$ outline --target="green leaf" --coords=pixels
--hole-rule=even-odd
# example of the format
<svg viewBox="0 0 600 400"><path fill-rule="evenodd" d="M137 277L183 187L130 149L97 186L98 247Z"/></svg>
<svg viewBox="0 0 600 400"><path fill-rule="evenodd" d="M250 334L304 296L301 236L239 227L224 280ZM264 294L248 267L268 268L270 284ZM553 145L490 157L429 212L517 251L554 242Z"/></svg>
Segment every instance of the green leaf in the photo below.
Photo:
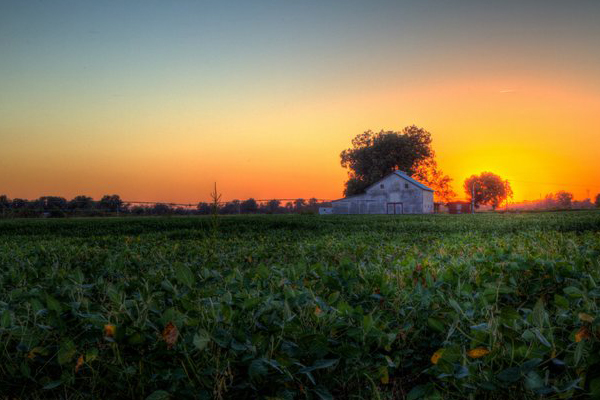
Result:
<svg viewBox="0 0 600 400"><path fill-rule="evenodd" d="M425 399L428 400L444 400L444 397L438 390L434 390L433 392L427 395L426 395Z"/></svg>
<svg viewBox="0 0 600 400"><path fill-rule="evenodd" d="M543 387L544 386L544 382L537 372L533 371L529 371L526 375L525 378L524 385L527 389L531 390L535 390Z"/></svg>
<svg viewBox="0 0 600 400"><path fill-rule="evenodd" d="M429 317L427 321L428 325L433 329L443 334L446 330L444 325L443 322L438 319L430 317Z"/></svg>
<svg viewBox="0 0 600 400"><path fill-rule="evenodd" d="M368 314L363 316L363 327L365 332L369 332L373 326L374 323L372 315Z"/></svg>
<svg viewBox="0 0 600 400"><path fill-rule="evenodd" d="M541 297L540 299L538 299L533 309L532 314L532 321L534 325L541 329L544 325L546 313L545 312L543 300Z"/></svg>
<svg viewBox="0 0 600 400"><path fill-rule="evenodd" d="M193 339L193 343L195 347L199 350L203 350L208 344L210 341L210 336L208 332L203 329L202 328L199 332L194 335Z"/></svg>
<svg viewBox="0 0 600 400"><path fill-rule="evenodd" d="M11 326L12 324L12 320L10 312L8 310L4 310L0 318L0 326L4 327L2 328L7 328Z"/></svg>
<svg viewBox="0 0 600 400"><path fill-rule="evenodd" d="M46 304L48 309L56 312L59 314L63 311L61 307L60 302L53 297L49 295L46 295Z"/></svg>
<svg viewBox="0 0 600 400"><path fill-rule="evenodd" d="M53 389L59 386L63 383L62 381L58 380L59 381L54 381L50 382L43 386L44 391L45 390L48 390Z"/></svg>
<svg viewBox="0 0 600 400"><path fill-rule="evenodd" d="M566 309L570 308L569 307L569 303L567 299L561 295L555 294L554 297L554 301L556 306Z"/></svg>
<svg viewBox="0 0 600 400"><path fill-rule="evenodd" d="M407 400L416 400L422 398L426 395L427 391L427 390L426 386L420 385L413 387L407 396Z"/></svg>
<svg viewBox="0 0 600 400"><path fill-rule="evenodd" d="M310 372L314 370L332 367L334 365L338 362L338 359L323 359L315 361L313 365L309 367L302 368L299 372L302 373Z"/></svg>
<svg viewBox="0 0 600 400"><path fill-rule="evenodd" d="M576 287L572 286L570 286L563 289L564 293L568 295L570 297L582 297L583 295L580 289Z"/></svg>
<svg viewBox="0 0 600 400"><path fill-rule="evenodd" d="M267 375L268 371L267 367L263 361L263 359L254 359L250 364L248 371L248 373L251 379L255 379L261 376Z"/></svg>
<svg viewBox="0 0 600 400"><path fill-rule="evenodd" d="M58 352L57 356L58 364L62 365L70 361L73 357L76 351L75 344L70 340L65 340L61 345Z"/></svg>
<svg viewBox="0 0 600 400"><path fill-rule="evenodd" d="M512 322L516 320L520 320L521 316L517 310L511 307L505 307L501 310L500 314L500 318L501 322L505 324L512 325Z"/></svg>
<svg viewBox="0 0 600 400"><path fill-rule="evenodd" d="M87 350L85 356L85 360L88 364L97 359L98 355L98 349L94 347Z"/></svg>
<svg viewBox="0 0 600 400"><path fill-rule="evenodd" d="M167 400L170 398L170 394L167 392L163 390L156 390L148 396L147 395L146 400Z"/></svg>
<svg viewBox="0 0 600 400"><path fill-rule="evenodd" d="M574 380L566 383L563 385L557 388L556 390L558 393L562 393L567 392L578 387L577 385L581 380L581 378L578 378Z"/></svg>
<svg viewBox="0 0 600 400"><path fill-rule="evenodd" d="M515 382L521 378L520 368L518 367L511 367L504 370L497 374L497 378L500 380L507 382Z"/></svg>
<svg viewBox="0 0 600 400"><path fill-rule="evenodd" d="M545 346L547 347L551 347L551 345L550 343L543 335L538 329L533 329L533 332L538 340Z"/></svg>
<svg viewBox="0 0 600 400"><path fill-rule="evenodd" d="M454 308L457 313L462 314L463 314L462 309L458 303L453 299L449 299L448 301L451 307Z"/></svg>
<svg viewBox="0 0 600 400"><path fill-rule="evenodd" d="M195 277L191 270L185 265L181 263L179 263L174 266L175 271L175 275L178 282L189 287L193 286L195 282Z"/></svg>
<svg viewBox="0 0 600 400"><path fill-rule="evenodd" d="M575 349L574 358L574 365L577 366L580 362L583 355L583 351L585 346L585 341L581 340L583 341L578 342Z"/></svg>
<svg viewBox="0 0 600 400"><path fill-rule="evenodd" d="M526 373L530 371L539 365L542 361L542 359L538 358L534 358L523 363L520 367L521 373Z"/></svg>
<svg viewBox="0 0 600 400"><path fill-rule="evenodd" d="M313 391L321 400L333 400L333 398L332 394L328 391L326 387L319 385L314 388Z"/></svg>
<svg viewBox="0 0 600 400"><path fill-rule="evenodd" d="M600 378L595 378L590 381L589 390L590 388L590 394L591 394L593 398L600 398Z"/></svg>

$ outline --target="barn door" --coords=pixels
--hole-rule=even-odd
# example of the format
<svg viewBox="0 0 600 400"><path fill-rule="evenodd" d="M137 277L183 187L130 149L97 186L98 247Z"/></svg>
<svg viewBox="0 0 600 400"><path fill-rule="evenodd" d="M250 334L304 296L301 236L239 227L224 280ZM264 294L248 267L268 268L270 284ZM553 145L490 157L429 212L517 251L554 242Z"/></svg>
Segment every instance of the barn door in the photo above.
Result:
<svg viewBox="0 0 600 400"><path fill-rule="evenodd" d="M403 214L403 203L387 203L387 214Z"/></svg>
<svg viewBox="0 0 600 400"><path fill-rule="evenodd" d="M403 214L403 204L401 203L396 203L394 204L395 208L395 214Z"/></svg>

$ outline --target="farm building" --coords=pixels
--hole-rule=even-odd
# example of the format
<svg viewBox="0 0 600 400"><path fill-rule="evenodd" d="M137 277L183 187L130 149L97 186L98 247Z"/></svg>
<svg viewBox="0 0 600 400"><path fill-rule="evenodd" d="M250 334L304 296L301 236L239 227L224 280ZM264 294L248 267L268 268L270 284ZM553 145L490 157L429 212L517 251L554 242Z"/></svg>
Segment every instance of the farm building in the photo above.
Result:
<svg viewBox="0 0 600 400"><path fill-rule="evenodd" d="M434 191L428 187L415 180L402 171L396 170L370 186L366 188L365 193L348 197L333 201L332 206L333 214L414 214L433 213L433 197Z"/></svg>
<svg viewBox="0 0 600 400"><path fill-rule="evenodd" d="M456 201L447 203L448 211L451 214L462 214L471 213L471 203L466 201Z"/></svg>

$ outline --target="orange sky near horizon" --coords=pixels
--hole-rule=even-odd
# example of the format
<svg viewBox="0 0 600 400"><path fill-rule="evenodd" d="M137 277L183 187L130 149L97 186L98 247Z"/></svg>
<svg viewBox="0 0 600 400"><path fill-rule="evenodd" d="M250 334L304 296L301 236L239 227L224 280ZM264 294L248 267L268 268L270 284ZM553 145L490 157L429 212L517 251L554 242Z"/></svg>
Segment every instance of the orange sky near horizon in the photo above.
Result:
<svg viewBox="0 0 600 400"><path fill-rule="evenodd" d="M36 198L47 194L64 196L118 194L125 200L191 203L208 200L214 181L225 200L253 198L341 198L347 171L340 166L339 152L351 145L352 137L366 130L398 130L413 124L431 132L439 166L452 180L458 199L466 197L461 185L468 176L490 170L511 182L515 202L534 200L562 189L573 193L578 200L600 194L600 75L597 70L600 53L594 41L596 4L590 3L563 25L563 9L539 20L535 8L513 15L510 7L500 10L465 8L455 15L450 11L433 14L417 5L401 10L389 5L369 15L361 2L350 2L357 12L346 11L337 22L317 15L337 15L340 9L323 5L320 14L311 9L267 8L274 15L258 28L251 24L261 13L237 20L239 32L223 29L215 19L196 26L192 5L169 7L160 4L147 13L148 21L120 25L102 8L92 16L87 7L64 2L64 8L40 10L9 1L0 8L0 51L8 56L0 64L0 191L12 198ZM369 17L381 27L365 33L355 23ZM138 13L134 6L119 5L124 15ZM278 25L277 18L294 16L286 25ZM64 25L53 24L58 15L68 19ZM237 8L223 18L237 18ZM463 17L474 12L465 28ZM431 25L411 24L414 18ZM28 32L28 22L39 31ZM503 21L497 13L514 18ZM406 19L395 25L394 16Z"/></svg>
<svg viewBox="0 0 600 400"><path fill-rule="evenodd" d="M272 109L244 109L234 121L223 118L207 119L194 114L193 110L175 109L152 115L150 119L126 117L110 123L116 132L111 143L64 140L59 147L54 144L55 136L45 132L61 127L66 136L82 127L88 121L72 121L47 125L20 121L21 126L32 124L33 136L25 129L14 146L24 150L2 155L3 170L14 172L3 176L2 187L10 197L36 198L42 195L62 195L70 198L78 194L88 194L95 198L107 193L117 193L127 200L194 202L207 199L213 182L217 182L224 199L313 197L331 199L340 198L347 172L339 165L339 152L349 146L353 136L365 130L398 130L413 123L430 131L440 167L453 178L453 186L459 198L466 197L461 185L468 176L489 170L509 180L514 191L514 201L531 200L559 190L568 190L580 199L600 192L600 170L594 167L599 155L600 137L593 132L600 123L600 103L595 95L577 88L526 81L510 84L480 80L453 82L414 88L382 88L366 97L361 94L332 96L319 103L309 102L292 105L274 105ZM156 138L151 141L143 140L147 134ZM196 132L210 132L200 136Z"/></svg>

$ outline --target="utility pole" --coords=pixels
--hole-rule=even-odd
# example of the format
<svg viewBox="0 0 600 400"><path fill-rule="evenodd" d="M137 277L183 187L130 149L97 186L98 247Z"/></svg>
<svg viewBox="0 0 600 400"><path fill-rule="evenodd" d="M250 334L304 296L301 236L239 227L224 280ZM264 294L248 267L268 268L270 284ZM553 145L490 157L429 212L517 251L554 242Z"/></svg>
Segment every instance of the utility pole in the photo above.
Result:
<svg viewBox="0 0 600 400"><path fill-rule="evenodd" d="M474 200L475 194L475 187L476 181L474 181L472 185L472 197L471 206L472 206L471 210L472 212L470 213L474 214L475 204Z"/></svg>
<svg viewBox="0 0 600 400"><path fill-rule="evenodd" d="M508 211L508 180L505 180L505 190L506 198L505 211Z"/></svg>

